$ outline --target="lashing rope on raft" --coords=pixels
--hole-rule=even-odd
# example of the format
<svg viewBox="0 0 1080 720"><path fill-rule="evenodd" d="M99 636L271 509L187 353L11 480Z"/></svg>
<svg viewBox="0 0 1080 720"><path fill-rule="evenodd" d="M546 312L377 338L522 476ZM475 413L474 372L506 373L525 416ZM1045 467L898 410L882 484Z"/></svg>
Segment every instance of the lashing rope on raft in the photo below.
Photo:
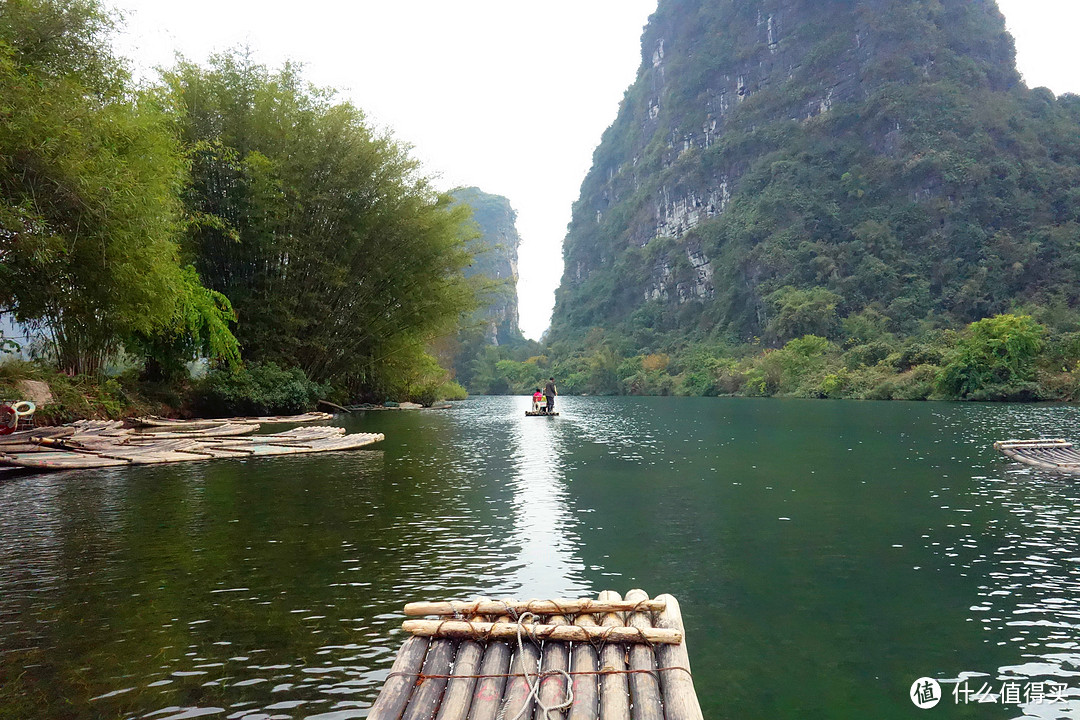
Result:
<svg viewBox="0 0 1080 720"><path fill-rule="evenodd" d="M529 698L535 701L539 709L543 711L544 720L550 720L549 714L551 710L559 710L570 707L573 703L574 697L572 686L572 679L567 671L561 669L544 671L538 671L535 686L531 679L526 664L523 659L522 666L525 681L530 691L517 714L509 720L519 720L529 707ZM550 706L545 705L541 700L539 691L544 677L554 677L560 675L564 676L566 680L566 699L561 703ZM517 619L517 641L519 657L524 657L523 639L524 629L523 625L526 618L539 619L533 612L524 612ZM506 703L501 706L498 716L499 720L506 720L505 715ZM535 638L530 637L535 643Z"/></svg>

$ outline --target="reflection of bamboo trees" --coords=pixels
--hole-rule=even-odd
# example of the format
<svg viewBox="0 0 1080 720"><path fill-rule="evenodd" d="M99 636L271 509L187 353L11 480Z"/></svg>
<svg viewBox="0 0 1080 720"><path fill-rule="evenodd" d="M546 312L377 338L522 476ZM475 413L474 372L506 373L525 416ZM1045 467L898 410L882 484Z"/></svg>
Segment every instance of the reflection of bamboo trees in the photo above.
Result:
<svg viewBox="0 0 1080 720"><path fill-rule="evenodd" d="M62 492L11 529L33 534L42 518L64 518L55 533L55 550L45 546L25 556L56 588L21 600L16 608L40 635L36 650L17 654L0 653L0 702L5 709L29 707L20 717L141 715L167 706L223 707L244 701L262 707L285 699L326 702L324 691L304 681L312 677L370 700L392 649L385 647L403 600L436 583L450 596L482 592L501 576L510 523L511 490L464 471L473 455L448 434L449 414L379 413L380 428L408 440L407 462L385 463L383 451L247 462L224 461L195 468L152 468L89 476L80 484L65 484ZM504 478L510 471L495 460L489 472ZM11 651L10 641L0 635L0 651ZM274 685L294 686L272 695Z"/></svg>

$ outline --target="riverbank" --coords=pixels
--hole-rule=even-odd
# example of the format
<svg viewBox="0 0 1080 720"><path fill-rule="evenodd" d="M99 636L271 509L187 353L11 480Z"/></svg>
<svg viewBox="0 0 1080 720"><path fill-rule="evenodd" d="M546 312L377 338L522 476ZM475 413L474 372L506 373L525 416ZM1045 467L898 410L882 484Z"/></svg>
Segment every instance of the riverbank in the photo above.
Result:
<svg viewBox="0 0 1080 720"><path fill-rule="evenodd" d="M37 407L33 420L36 426L52 426L83 420L115 420L152 415L181 418L292 415L316 410L321 402L328 401L331 407L339 409L342 393L331 386L313 382L296 369L283 369L273 364L253 365L237 371L213 373L196 380L151 382L130 371L113 377L89 375L67 375L40 363L11 359L0 363L0 401L32 400ZM346 409L372 409L447 408L445 400L463 400L466 393L459 387L446 384L440 397L407 397L378 404L348 405Z"/></svg>
<svg viewBox="0 0 1080 720"><path fill-rule="evenodd" d="M845 324L843 332L827 336L808 334L770 343L756 337L749 342L656 334L628 338L615 331L595 329L577 343L556 341L532 357L495 359L480 371L469 388L474 394L529 394L553 375L563 395L722 396L895 400L1070 401L1080 400L1080 334L1071 314L1057 320L1043 315L1005 314L987 318L958 329L931 328L909 335L893 334L883 320L867 315Z"/></svg>
<svg viewBox="0 0 1080 720"><path fill-rule="evenodd" d="M57 425L80 420L115 420L142 415L175 415L179 409L179 402L169 403L169 396L147 384L140 384L133 377L123 376L110 378L85 375L69 376L36 363L14 360L0 362L0 400L32 400L37 407L34 416L35 424L41 426ZM181 396L174 393L176 401Z"/></svg>

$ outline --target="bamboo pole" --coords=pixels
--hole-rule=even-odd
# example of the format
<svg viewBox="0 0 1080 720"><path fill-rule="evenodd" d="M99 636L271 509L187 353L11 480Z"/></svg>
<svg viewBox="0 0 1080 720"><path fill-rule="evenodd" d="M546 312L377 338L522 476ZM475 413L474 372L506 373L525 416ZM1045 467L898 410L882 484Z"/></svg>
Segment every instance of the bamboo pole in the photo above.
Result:
<svg viewBox="0 0 1080 720"><path fill-rule="evenodd" d="M402 645L380 694L368 713L368 720L399 720L410 698L429 645L429 640L417 637L410 637Z"/></svg>
<svg viewBox="0 0 1080 720"><path fill-rule="evenodd" d="M657 627L675 629L683 633L684 641L679 645L664 645L657 648L656 653L660 668L685 668L685 672L681 670L664 670L661 674L661 682L666 720L704 720L690 671L690 662L685 637L685 632L679 603L673 596L664 594L657 597L664 600L666 604L656 623Z"/></svg>
<svg viewBox="0 0 1080 720"><path fill-rule="evenodd" d="M540 704L550 708L564 703L567 697L567 682L565 677L560 674L545 676L540 682L538 697L540 702L535 710L534 720L558 720L566 717L567 709L552 710L547 714L541 709ZM568 643L549 641L544 644L541 667L544 673L551 671L569 671L570 648ZM569 624L566 617L561 615L554 615L548 618L549 625L560 626Z"/></svg>
<svg viewBox="0 0 1080 720"><path fill-rule="evenodd" d="M994 443L994 447L999 450L1003 448L1038 447L1072 447L1073 443L1064 439L1047 439L1045 440L1026 440L1020 441L1016 440L998 441Z"/></svg>
<svg viewBox="0 0 1080 720"><path fill-rule="evenodd" d="M488 677L480 680L477 684L469 710L468 720L494 720L497 716L506 683L506 677ZM494 641L487 644L480 667L480 675L504 675L508 672L512 651L508 642ZM508 616L498 617L498 621L508 621Z"/></svg>
<svg viewBox="0 0 1080 720"><path fill-rule="evenodd" d="M466 720L469 710L477 680L473 675L481 674L481 661L484 654L484 645L474 640L464 640L460 642L454 662L452 677L447 684L437 718L437 720ZM471 619L482 622L486 617L477 615Z"/></svg>
<svg viewBox="0 0 1080 720"><path fill-rule="evenodd" d="M523 675L528 674L534 684L537 680L541 652L535 643L523 634L521 643L522 649L519 653L515 644L515 656L511 665L510 674L521 676L509 678L505 690L503 706L499 716L501 720L516 720L520 718L529 718L533 704L533 698L528 679ZM521 626L529 629L530 624L526 623ZM516 630L517 624L507 624Z"/></svg>
<svg viewBox="0 0 1080 720"><path fill-rule="evenodd" d="M597 675L575 675L573 683L574 699L568 715L568 720L597 720L598 715L599 679ZM594 673L599 669L597 651L590 643L574 643L571 652L571 668L573 673ZM582 614L575 619L575 624L582 626L596 626L594 615Z"/></svg>
<svg viewBox="0 0 1080 720"><path fill-rule="evenodd" d="M518 615L529 612L539 615L621 612L633 610L642 610L656 612L663 610L663 602L655 600L645 600L639 608L636 603L622 600L617 601L588 599L540 600L519 601L515 600L496 600L480 599L472 601L415 602L405 605L404 612L407 616L437 615L442 616L469 616L479 614L506 614L511 613Z"/></svg>
<svg viewBox="0 0 1080 720"><path fill-rule="evenodd" d="M650 672L631 674L629 681L633 720L664 720L660 691L655 672L657 668L656 656L651 646L644 645L632 645L629 650L630 670L644 670ZM651 619L647 614L639 612L630 613L629 622L632 627L643 629L652 627ZM627 600L646 600L649 596L643 590L635 589L626 594Z"/></svg>
<svg viewBox="0 0 1080 720"><path fill-rule="evenodd" d="M620 644L608 643L603 646L600 655L600 668L612 670L615 674L602 676L600 683L600 720L630 720L630 704L627 675L623 674L626 669L626 647ZM610 612L601 617L601 625L606 628L623 625L623 620L614 612ZM603 601L618 601L622 599L620 594L614 591L607 590L600 593L599 598Z"/></svg>
<svg viewBox="0 0 1080 720"><path fill-rule="evenodd" d="M597 640L620 643L655 644L677 644L682 642L682 635L678 631L667 629L657 629L647 625L641 628L620 626L593 627L570 625L538 625L526 624L525 629L527 635L539 640L551 640L565 642L585 642ZM405 620L402 625L402 629L414 635L429 637L500 639L516 638L518 625L514 623L471 622L462 620Z"/></svg>
<svg viewBox="0 0 1080 720"><path fill-rule="evenodd" d="M422 677L416 685L401 720L431 720L435 715L447 683L447 677ZM445 676L449 674L458 643L454 640L443 639L432 641L423 665L422 676Z"/></svg>

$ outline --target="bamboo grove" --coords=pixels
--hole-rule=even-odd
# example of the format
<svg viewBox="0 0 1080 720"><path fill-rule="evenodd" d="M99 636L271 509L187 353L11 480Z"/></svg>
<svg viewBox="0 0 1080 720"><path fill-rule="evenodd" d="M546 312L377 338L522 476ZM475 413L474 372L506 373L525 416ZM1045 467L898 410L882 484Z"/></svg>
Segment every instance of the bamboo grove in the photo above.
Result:
<svg viewBox="0 0 1080 720"><path fill-rule="evenodd" d="M0 0L0 311L50 338L49 358L68 373L99 373L122 354L141 362L145 372L166 379L180 375L186 362L202 356L220 368L272 363L356 398L444 382L445 374L425 350L438 338L451 335L475 303L474 284L462 272L471 260L466 248L474 233L467 210L433 188L406 145L371 127L358 108L308 84L294 65L271 71L240 51L214 56L205 66L182 60L149 86L137 86L109 45L114 21L96 0Z"/></svg>

